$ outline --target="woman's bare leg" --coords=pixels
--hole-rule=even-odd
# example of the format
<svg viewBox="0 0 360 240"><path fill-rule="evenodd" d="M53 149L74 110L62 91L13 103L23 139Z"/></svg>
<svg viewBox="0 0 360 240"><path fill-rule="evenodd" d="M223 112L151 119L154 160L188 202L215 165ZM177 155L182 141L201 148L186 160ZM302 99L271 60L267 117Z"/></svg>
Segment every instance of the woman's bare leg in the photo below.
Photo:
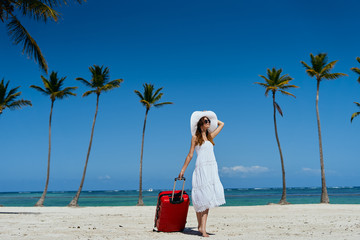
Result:
<svg viewBox="0 0 360 240"><path fill-rule="evenodd" d="M201 212L196 212L197 219L198 223L198 229L201 233Z"/></svg>
<svg viewBox="0 0 360 240"><path fill-rule="evenodd" d="M201 228L200 232L201 232L203 237L209 237L209 236L206 231L206 224L209 211L209 209L204 210L206 211L201 212Z"/></svg>

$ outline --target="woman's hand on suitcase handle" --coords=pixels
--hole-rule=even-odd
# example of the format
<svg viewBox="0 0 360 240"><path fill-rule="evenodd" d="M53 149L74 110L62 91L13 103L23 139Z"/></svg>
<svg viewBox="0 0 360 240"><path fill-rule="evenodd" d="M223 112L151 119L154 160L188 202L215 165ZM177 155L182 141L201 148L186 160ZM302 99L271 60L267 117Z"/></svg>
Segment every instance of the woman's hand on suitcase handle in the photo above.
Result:
<svg viewBox="0 0 360 240"><path fill-rule="evenodd" d="M181 179L183 178L184 174L184 172L186 171L182 170L181 171L179 174L178 178Z"/></svg>

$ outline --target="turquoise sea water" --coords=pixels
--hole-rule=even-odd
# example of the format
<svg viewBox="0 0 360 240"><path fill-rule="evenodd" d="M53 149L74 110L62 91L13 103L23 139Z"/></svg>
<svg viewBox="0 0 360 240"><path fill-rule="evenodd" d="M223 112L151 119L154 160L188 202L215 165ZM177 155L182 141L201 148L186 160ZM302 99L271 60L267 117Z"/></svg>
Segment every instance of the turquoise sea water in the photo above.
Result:
<svg viewBox="0 0 360 240"><path fill-rule="evenodd" d="M250 188L246 189L225 189L226 206L241 206L264 205L271 203L276 203L280 200L282 192L282 188ZM138 197L138 191L134 190L121 191L116 190L112 191L82 191L79 201L79 206L132 206L136 205ZM33 206L41 196L41 192L4 192L0 194L0 204L4 206ZM360 187L336 187L334 188L328 188L328 192L331 203L338 204L360 204ZM320 200L321 188L287 188L287 200L293 204L308 204L319 203ZM70 191L48 192L45 202L45 206L66 206L71 200L75 194L75 192ZM158 195L161 190L151 190L142 192L145 205L152 206L156 205ZM191 190L186 191L190 194Z"/></svg>

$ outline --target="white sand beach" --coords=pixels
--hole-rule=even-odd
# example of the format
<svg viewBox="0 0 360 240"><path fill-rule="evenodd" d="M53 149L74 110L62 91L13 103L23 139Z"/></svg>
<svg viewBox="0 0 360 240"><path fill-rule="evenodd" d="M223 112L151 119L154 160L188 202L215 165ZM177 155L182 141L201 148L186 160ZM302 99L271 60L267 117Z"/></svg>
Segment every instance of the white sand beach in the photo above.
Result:
<svg viewBox="0 0 360 240"><path fill-rule="evenodd" d="M196 230L197 225L194 210L190 206L187 224L184 232L169 233L153 232L155 206L137 207L81 207L77 208L59 207L0 207L0 240L21 239L35 239L39 240L58 239L157 239L161 240L174 239L201 239ZM225 207L211 209L208 221L208 230L211 239L239 239L254 240L277 239L317 239L356 240L360 239L360 205L334 205L310 204L308 205L296 205L278 206L280 205Z"/></svg>

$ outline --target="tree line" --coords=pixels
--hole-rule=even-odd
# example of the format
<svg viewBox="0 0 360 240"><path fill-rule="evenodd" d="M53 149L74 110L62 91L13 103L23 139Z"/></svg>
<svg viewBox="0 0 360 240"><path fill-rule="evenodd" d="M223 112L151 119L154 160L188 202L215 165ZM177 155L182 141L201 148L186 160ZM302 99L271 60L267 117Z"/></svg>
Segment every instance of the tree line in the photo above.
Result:
<svg viewBox="0 0 360 240"><path fill-rule="evenodd" d="M327 192L326 183L324 161L323 154L319 108L319 97L320 83L325 80L334 80L347 75L343 73L333 73L331 72L338 60L328 62L328 58L327 53L320 53L317 55L310 54L310 64L308 64L303 61L301 63L305 69L306 73L317 81L316 102L316 111L318 132L321 176L321 183L322 189L320 203L329 203L329 197ZM294 97L296 96L286 90L299 87L290 83L293 79L287 74L282 75L282 69L271 68L273 69L267 69L267 76L259 75L261 77L266 81L264 82L257 82L255 83L265 88L265 96L272 92L273 106L273 114L275 134L281 161L282 175L282 195L279 204L288 204L286 197L286 183L284 161L280 143L277 130L276 115L276 111L283 117L283 113L278 103L276 102L275 97L277 92ZM360 84L360 68L354 67L350 69L359 75L358 81ZM350 121L352 122L354 118L360 115L360 112L356 112L352 114ZM360 63L360 56L355 59ZM354 102L359 107L360 107L360 103Z"/></svg>
<svg viewBox="0 0 360 240"><path fill-rule="evenodd" d="M74 207L78 206L78 202L85 179L87 167L92 145L93 137L98 110L100 95L104 93L119 87L123 80L121 79L110 80L110 71L108 67L94 65L89 68L91 75L90 81L80 77L75 79L81 82L87 87L91 89L82 94L82 98L96 93L96 107L91 130L91 135L80 185L76 194L68 205L69 206ZM78 87L64 87L64 82L67 77L59 77L57 72L52 71L48 80L42 74L41 76L43 87L32 85L30 87L49 97L51 101L49 120L49 140L47 166L47 170L45 186L44 190L40 198L34 206L43 206L46 196L49 183L50 173L51 145L51 129L53 108L55 101L72 96L77 96L74 92ZM139 184L139 199L137 205L141 206L144 205L142 194L142 174L143 152L146 123L147 117L151 107L160 107L165 105L172 104L172 102L159 102L163 95L162 88L155 89L153 84L149 83L144 83L142 92L135 90L135 94L140 98L140 103L146 108L143 128L140 163ZM9 80L6 84L3 78L0 84L0 117L5 109L13 110L32 105L31 101L17 98L22 94L18 91L19 87L9 89Z"/></svg>

